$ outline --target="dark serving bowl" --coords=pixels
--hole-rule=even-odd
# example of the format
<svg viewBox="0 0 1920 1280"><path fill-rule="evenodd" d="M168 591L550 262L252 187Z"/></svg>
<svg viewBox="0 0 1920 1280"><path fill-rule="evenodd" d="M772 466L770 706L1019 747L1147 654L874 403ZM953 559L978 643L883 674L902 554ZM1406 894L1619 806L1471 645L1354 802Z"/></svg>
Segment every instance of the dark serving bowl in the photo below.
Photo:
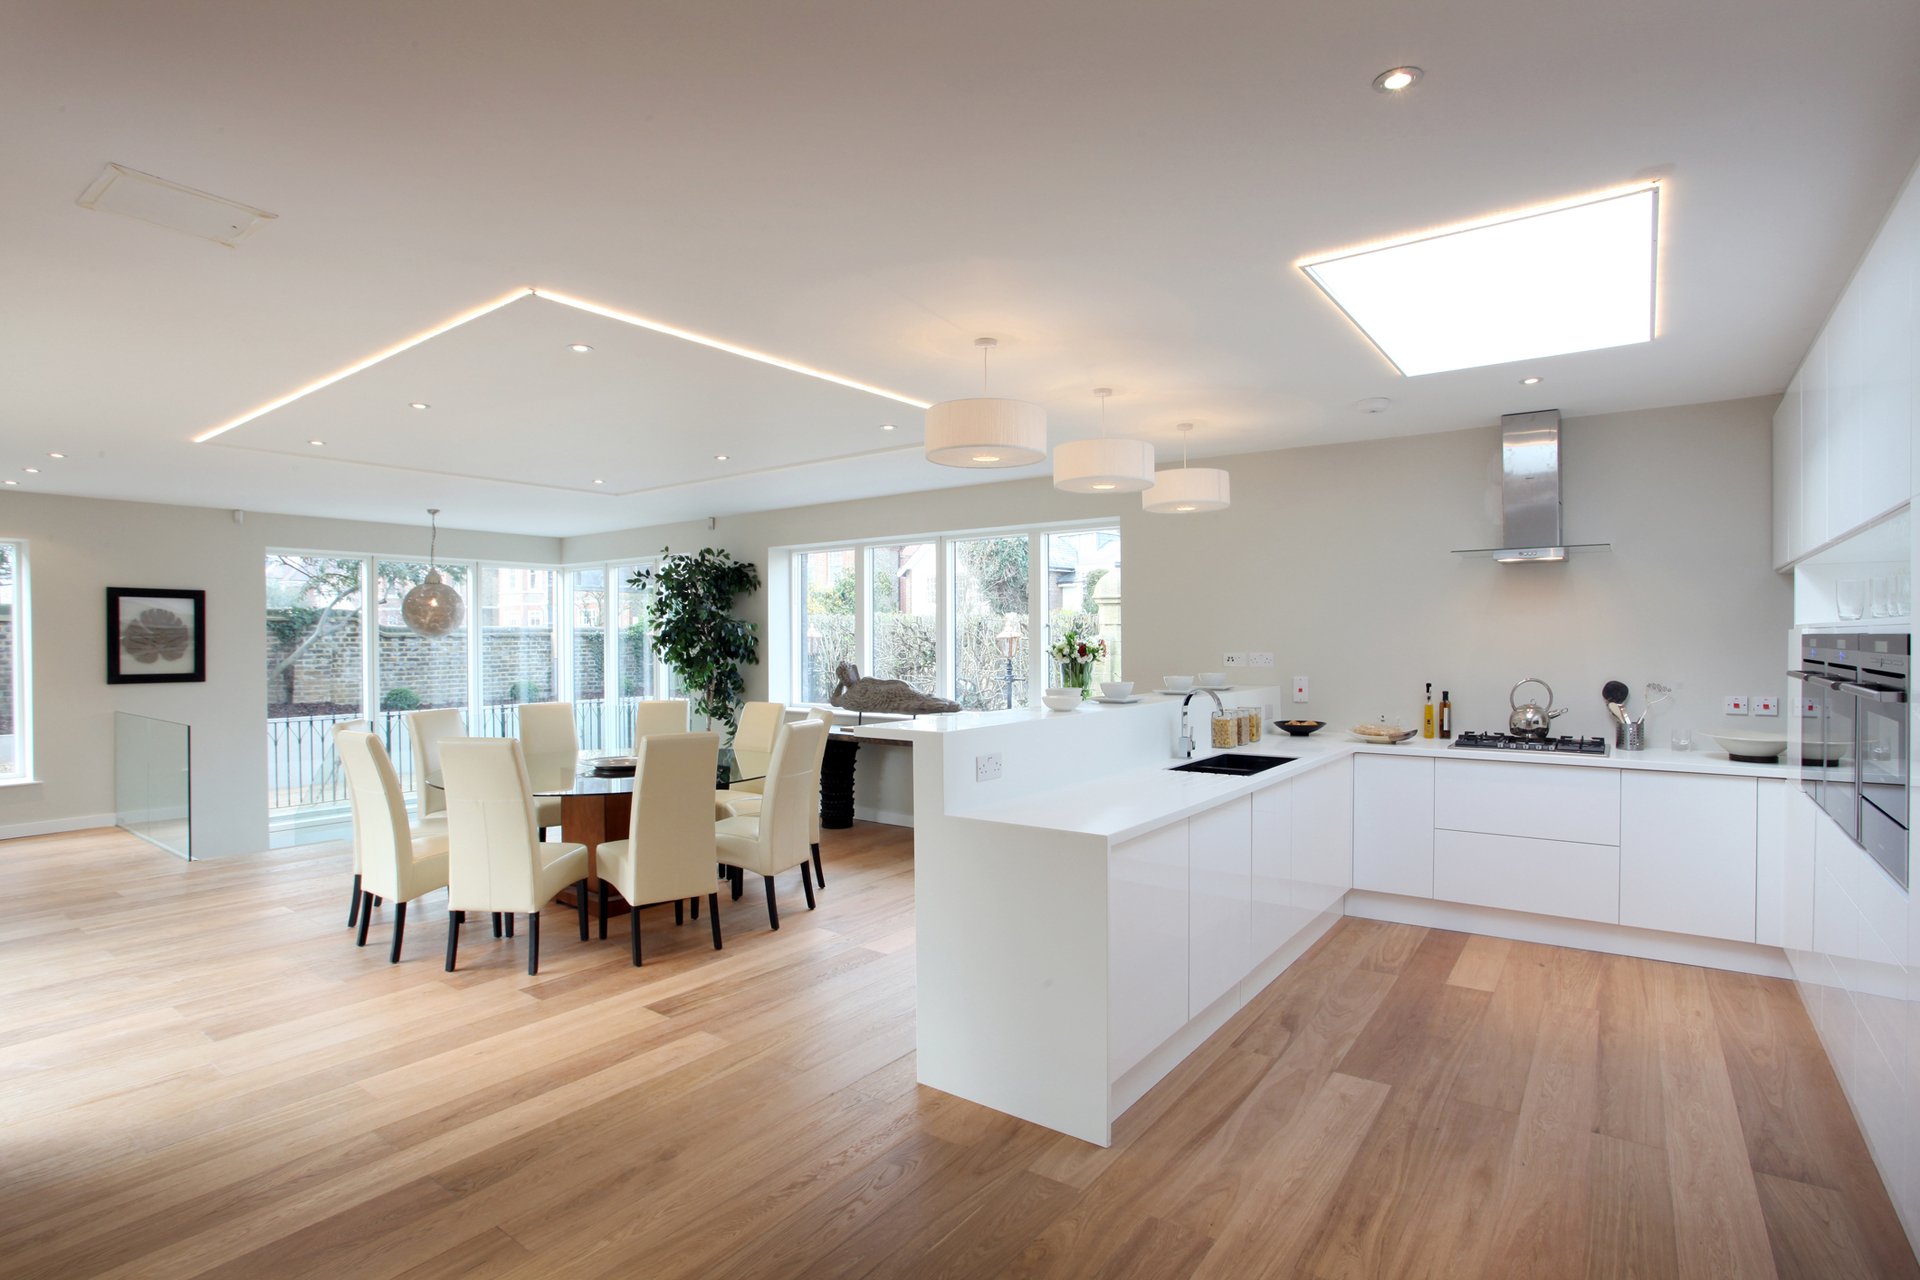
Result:
<svg viewBox="0 0 1920 1280"><path fill-rule="evenodd" d="M1306 737L1324 727L1326 722L1314 720L1280 720L1273 722L1275 727L1295 737Z"/></svg>

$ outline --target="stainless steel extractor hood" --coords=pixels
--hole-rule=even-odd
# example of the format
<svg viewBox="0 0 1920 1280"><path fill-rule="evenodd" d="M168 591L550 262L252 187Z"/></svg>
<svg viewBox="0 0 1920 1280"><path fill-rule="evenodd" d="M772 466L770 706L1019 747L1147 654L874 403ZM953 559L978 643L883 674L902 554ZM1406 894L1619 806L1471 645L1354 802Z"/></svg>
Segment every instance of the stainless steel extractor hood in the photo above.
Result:
<svg viewBox="0 0 1920 1280"><path fill-rule="evenodd" d="M1502 563L1553 562L1564 560L1572 550L1606 549L1609 544L1567 544L1563 538L1560 473L1560 414L1556 409L1502 416L1502 544L1498 547L1459 551L1455 554L1485 556Z"/></svg>

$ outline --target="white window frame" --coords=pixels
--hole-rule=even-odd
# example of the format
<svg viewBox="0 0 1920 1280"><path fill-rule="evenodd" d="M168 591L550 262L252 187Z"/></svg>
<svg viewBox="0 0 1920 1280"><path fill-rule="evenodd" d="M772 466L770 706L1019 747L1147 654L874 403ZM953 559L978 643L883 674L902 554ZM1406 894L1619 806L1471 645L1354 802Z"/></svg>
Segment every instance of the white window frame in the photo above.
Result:
<svg viewBox="0 0 1920 1280"><path fill-rule="evenodd" d="M833 540L773 547L768 550L770 580L777 575L785 590L785 627L777 630L770 625L779 614L769 607L769 695L778 701L795 701L802 689L804 604L799 557L815 552L849 550L856 554L856 647L863 673L871 671L872 552L877 547L916 543L933 544L940 579L935 590L936 696L954 698L955 678L952 627L955 582L954 557L957 543L995 537L1026 536L1029 541L1028 617L1029 653L1027 678L1030 704L1050 682L1051 665L1046 654L1046 539L1050 534L1122 529L1120 521L1111 517ZM784 652L773 652L776 643Z"/></svg>
<svg viewBox="0 0 1920 1280"><path fill-rule="evenodd" d="M619 595L626 585L625 571L658 568L658 555L564 563L557 567L560 582L559 597L555 610L558 621L555 633L556 689L561 700L572 702L577 699L572 659L572 636L575 614L575 574L580 571L597 569L604 571L606 600L603 612L602 677L603 698L617 700L620 695L619 645L615 642ZM655 650L651 658L651 685L657 697L665 697L670 674ZM585 750L612 750L607 738L598 743L582 744ZM567 659L562 665L558 657L563 651ZM603 731L611 723L603 717Z"/></svg>
<svg viewBox="0 0 1920 1280"><path fill-rule="evenodd" d="M15 774L0 780L0 787L38 784L35 771L33 746L31 586L29 545L25 539L5 538L0 540L12 549L14 562L13 662L10 675L15 715Z"/></svg>

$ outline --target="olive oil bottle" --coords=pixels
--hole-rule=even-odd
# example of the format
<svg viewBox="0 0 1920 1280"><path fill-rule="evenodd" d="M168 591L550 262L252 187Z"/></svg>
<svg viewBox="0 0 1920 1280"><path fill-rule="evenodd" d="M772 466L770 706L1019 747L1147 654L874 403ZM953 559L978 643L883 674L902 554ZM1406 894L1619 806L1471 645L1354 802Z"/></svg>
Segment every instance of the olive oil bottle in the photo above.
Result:
<svg viewBox="0 0 1920 1280"><path fill-rule="evenodd" d="M1429 681L1425 687L1425 699L1423 713L1422 738L1433 739L1436 735L1436 710L1432 694L1432 685Z"/></svg>

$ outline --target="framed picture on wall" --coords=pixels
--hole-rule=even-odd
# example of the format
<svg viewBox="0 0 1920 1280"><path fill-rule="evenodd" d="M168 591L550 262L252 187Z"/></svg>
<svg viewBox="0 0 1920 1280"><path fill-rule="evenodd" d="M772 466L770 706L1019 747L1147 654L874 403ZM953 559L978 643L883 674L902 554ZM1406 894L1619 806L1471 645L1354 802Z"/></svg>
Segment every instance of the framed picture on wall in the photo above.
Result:
<svg viewBox="0 0 1920 1280"><path fill-rule="evenodd" d="M106 593L107 643L107 680L109 684L178 682L205 682L205 592L201 590L108 587Z"/></svg>

